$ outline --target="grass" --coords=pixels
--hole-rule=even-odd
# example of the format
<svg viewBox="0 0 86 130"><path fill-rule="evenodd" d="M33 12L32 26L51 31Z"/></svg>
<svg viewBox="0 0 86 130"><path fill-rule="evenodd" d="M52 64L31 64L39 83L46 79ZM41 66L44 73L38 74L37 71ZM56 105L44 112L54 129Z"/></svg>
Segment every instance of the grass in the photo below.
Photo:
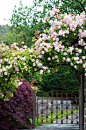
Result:
<svg viewBox="0 0 86 130"><path fill-rule="evenodd" d="M37 116L36 119L36 126L42 126L42 125L47 123L51 123L51 115L53 119L53 121L54 121L58 120L56 118L56 112L54 110L52 114L50 114L52 113L48 114L48 118L46 123L46 116L42 116L44 117L40 116L38 119L38 124L37 121ZM63 111L63 114L61 114L61 111L59 111L57 112L58 118L59 119L63 118L71 114L71 111L70 110L66 111L67 110ZM79 112L79 108L78 110L74 110L73 113ZM30 119L31 125L32 123L32 119ZM41 123L41 119L43 119L43 123ZM66 112L67 112L67 113L66 114Z"/></svg>

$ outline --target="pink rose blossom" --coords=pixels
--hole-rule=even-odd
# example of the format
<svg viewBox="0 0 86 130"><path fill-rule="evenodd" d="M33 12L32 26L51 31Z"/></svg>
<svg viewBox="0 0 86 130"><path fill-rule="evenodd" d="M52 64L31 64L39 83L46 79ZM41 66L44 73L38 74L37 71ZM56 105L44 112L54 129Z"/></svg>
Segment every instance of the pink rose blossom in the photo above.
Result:
<svg viewBox="0 0 86 130"><path fill-rule="evenodd" d="M25 45L22 47L26 49L28 47Z"/></svg>
<svg viewBox="0 0 86 130"><path fill-rule="evenodd" d="M47 68L44 66L41 67L46 70Z"/></svg>
<svg viewBox="0 0 86 130"><path fill-rule="evenodd" d="M52 57L53 61L55 58L56 57Z"/></svg>
<svg viewBox="0 0 86 130"><path fill-rule="evenodd" d="M59 60L56 61L59 62Z"/></svg>
<svg viewBox="0 0 86 130"><path fill-rule="evenodd" d="M43 72L43 70L40 70L40 74L44 73Z"/></svg>
<svg viewBox="0 0 86 130"><path fill-rule="evenodd" d="M38 63L38 65L37 63L38 67L42 66L42 63Z"/></svg>
<svg viewBox="0 0 86 130"><path fill-rule="evenodd" d="M78 53L81 53L83 51L80 49L79 48Z"/></svg>
<svg viewBox="0 0 86 130"><path fill-rule="evenodd" d="M0 69L0 74L2 71L2 69Z"/></svg>
<svg viewBox="0 0 86 130"><path fill-rule="evenodd" d="M70 58L67 58L66 61L69 62L70 60Z"/></svg>
<svg viewBox="0 0 86 130"><path fill-rule="evenodd" d="M34 70L35 71L37 71L36 67Z"/></svg>
<svg viewBox="0 0 86 130"><path fill-rule="evenodd" d="M3 77L3 75L0 75L0 77Z"/></svg>
<svg viewBox="0 0 86 130"><path fill-rule="evenodd" d="M1 63L4 61L1 59L0 62Z"/></svg>
<svg viewBox="0 0 86 130"><path fill-rule="evenodd" d="M86 68L86 62L84 65L83 63L83 68Z"/></svg>
<svg viewBox="0 0 86 130"><path fill-rule="evenodd" d="M73 65L73 63L70 64Z"/></svg>
<svg viewBox="0 0 86 130"><path fill-rule="evenodd" d="M82 56L82 59L85 59L86 57L84 56Z"/></svg>
<svg viewBox="0 0 86 130"><path fill-rule="evenodd" d="M4 72L4 75L7 75L7 72Z"/></svg>
<svg viewBox="0 0 86 130"><path fill-rule="evenodd" d="M41 51L42 54L44 54L44 51Z"/></svg>
<svg viewBox="0 0 86 130"><path fill-rule="evenodd" d="M38 58L37 60L36 58L36 64L40 63L39 62Z"/></svg>
<svg viewBox="0 0 86 130"><path fill-rule="evenodd" d="M48 52L48 49L47 48L43 49L47 52Z"/></svg>
<svg viewBox="0 0 86 130"><path fill-rule="evenodd" d="M50 73L50 70L48 70L46 71Z"/></svg>
<svg viewBox="0 0 86 130"><path fill-rule="evenodd" d="M81 65L82 63L82 59L81 58L79 62L80 62Z"/></svg>
<svg viewBox="0 0 86 130"><path fill-rule="evenodd" d="M33 62L36 60L32 59L32 63Z"/></svg>
<svg viewBox="0 0 86 130"><path fill-rule="evenodd" d="M42 22L45 23L46 23L46 19L45 21L42 17Z"/></svg>
<svg viewBox="0 0 86 130"><path fill-rule="evenodd" d="M76 53L76 56L79 56L79 53Z"/></svg>
<svg viewBox="0 0 86 130"><path fill-rule="evenodd" d="M24 66L25 70L27 67L28 66Z"/></svg>
<svg viewBox="0 0 86 130"><path fill-rule="evenodd" d="M48 22L52 25L53 24L53 20L51 20Z"/></svg>
<svg viewBox="0 0 86 130"><path fill-rule="evenodd" d="M58 57L56 54L55 56L56 60Z"/></svg>
<svg viewBox="0 0 86 130"><path fill-rule="evenodd" d="M79 60L79 57L74 57L74 60Z"/></svg>
<svg viewBox="0 0 86 130"><path fill-rule="evenodd" d="M52 58L48 57L48 61L52 60L50 59Z"/></svg>
<svg viewBox="0 0 86 130"><path fill-rule="evenodd" d="M32 51L33 50L29 50L30 54Z"/></svg>
<svg viewBox="0 0 86 130"><path fill-rule="evenodd" d="M18 72L19 70L19 68L17 68L14 70Z"/></svg>
<svg viewBox="0 0 86 130"><path fill-rule="evenodd" d="M64 58L63 56L63 60L66 60L65 56Z"/></svg>
<svg viewBox="0 0 86 130"><path fill-rule="evenodd" d="M75 62L78 64L81 62L77 61Z"/></svg>
<svg viewBox="0 0 86 130"><path fill-rule="evenodd" d="M35 62L34 64L33 62L33 66L36 66Z"/></svg>
<svg viewBox="0 0 86 130"><path fill-rule="evenodd" d="M7 70L3 67L2 70L5 71Z"/></svg>
<svg viewBox="0 0 86 130"><path fill-rule="evenodd" d="M64 53L65 57L67 54L65 51Z"/></svg>
<svg viewBox="0 0 86 130"><path fill-rule="evenodd" d="M55 14L55 12L51 10L48 12L50 13L50 17L53 17Z"/></svg>
<svg viewBox="0 0 86 130"><path fill-rule="evenodd" d="M76 64L74 67L75 68L77 68Z"/></svg>
<svg viewBox="0 0 86 130"><path fill-rule="evenodd" d="M41 55L39 55L38 58L43 58L43 56Z"/></svg>

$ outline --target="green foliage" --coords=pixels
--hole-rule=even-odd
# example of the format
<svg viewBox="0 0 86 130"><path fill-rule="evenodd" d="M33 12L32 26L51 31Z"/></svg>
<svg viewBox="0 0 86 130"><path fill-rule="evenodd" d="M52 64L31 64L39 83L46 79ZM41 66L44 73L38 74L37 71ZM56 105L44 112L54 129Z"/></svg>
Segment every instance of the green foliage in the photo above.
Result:
<svg viewBox="0 0 86 130"><path fill-rule="evenodd" d="M79 14L84 11L85 11L86 4L85 0L61 0L62 4L61 7L61 11L62 13L66 12L67 13L71 13L77 15L75 14Z"/></svg>
<svg viewBox="0 0 86 130"><path fill-rule="evenodd" d="M10 32L9 28L5 25L0 25L0 43L4 42L5 36L6 38L6 33L10 33ZM6 43L7 43L7 42L6 41Z"/></svg>
<svg viewBox="0 0 86 130"><path fill-rule="evenodd" d="M43 6L43 11L44 9L46 13L48 9L49 10L55 7L56 7L60 6L61 8L61 12L64 13L64 12L67 13L78 14L79 12L79 14L84 11L85 11L86 4L85 0L60 0L62 1L58 0L59 1L53 0L48 0L50 1L44 0L39 0L38 3L42 4L43 3L44 8ZM37 3L37 0L36 1Z"/></svg>
<svg viewBox="0 0 86 130"><path fill-rule="evenodd" d="M15 42L18 42L20 45L23 40L27 46L30 47L36 42L32 41L32 39L35 35L34 34L36 29L37 31L37 29L41 32L39 33L43 33L43 30L46 29L47 25L48 26L50 25L46 24L45 25L41 22L43 21L39 19L46 16L45 15L45 14L40 11L37 11L37 3L35 3L35 0L33 6L30 8L27 7L27 5L24 9L22 2L20 0L20 4L18 10L16 6L14 8L13 13L11 19L9 19L9 24L10 22L11 26L9 25L7 25L11 31L11 32L16 33L17 37L16 36ZM7 39L6 39L7 41L9 40Z"/></svg>
<svg viewBox="0 0 86 130"><path fill-rule="evenodd" d="M0 25L0 38L4 38L5 34L9 31L10 31L8 27L5 25Z"/></svg>
<svg viewBox="0 0 86 130"><path fill-rule="evenodd" d="M42 80L41 82L34 82L34 85L40 85L41 87L40 89L39 87L37 94L41 94L45 92L55 90L59 90L66 91L75 95L78 97L80 86L81 83L79 82L81 82L80 75L77 75L74 71L73 73L72 69L66 66L60 66L59 70L57 71L59 72L51 73L53 72L49 73L46 73L46 75L43 75Z"/></svg>
<svg viewBox="0 0 86 130"><path fill-rule="evenodd" d="M10 45L9 46L15 42L16 42L16 39L17 35L14 31L13 33L9 32L7 33L6 34L3 40L3 41L6 45Z"/></svg>

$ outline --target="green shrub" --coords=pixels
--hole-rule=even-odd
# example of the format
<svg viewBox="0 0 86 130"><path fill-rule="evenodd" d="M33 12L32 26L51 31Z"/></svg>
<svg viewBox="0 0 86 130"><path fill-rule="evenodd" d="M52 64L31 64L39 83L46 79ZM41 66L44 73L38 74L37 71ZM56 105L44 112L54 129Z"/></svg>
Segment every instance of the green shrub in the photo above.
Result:
<svg viewBox="0 0 86 130"><path fill-rule="evenodd" d="M68 92L73 94L77 96L78 98L79 94L79 90L81 86L81 75L77 75L77 73L73 72L71 68L67 66L60 66L59 71L54 73L50 72L52 73L46 73L46 75L43 75L42 80L41 82L38 81L34 82L34 85L37 85L35 86L40 85L41 87L40 89L39 87L37 94L39 94L49 91L56 90L60 90Z"/></svg>

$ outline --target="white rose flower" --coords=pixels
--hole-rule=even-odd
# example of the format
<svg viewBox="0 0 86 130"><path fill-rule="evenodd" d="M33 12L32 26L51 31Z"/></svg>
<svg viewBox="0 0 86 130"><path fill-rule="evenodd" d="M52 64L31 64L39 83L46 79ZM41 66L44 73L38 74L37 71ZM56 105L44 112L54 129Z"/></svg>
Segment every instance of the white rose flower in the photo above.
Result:
<svg viewBox="0 0 86 130"><path fill-rule="evenodd" d="M79 60L79 57L74 57L74 60Z"/></svg>
<svg viewBox="0 0 86 130"><path fill-rule="evenodd" d="M82 56L82 59L85 59L86 57L84 56Z"/></svg>

